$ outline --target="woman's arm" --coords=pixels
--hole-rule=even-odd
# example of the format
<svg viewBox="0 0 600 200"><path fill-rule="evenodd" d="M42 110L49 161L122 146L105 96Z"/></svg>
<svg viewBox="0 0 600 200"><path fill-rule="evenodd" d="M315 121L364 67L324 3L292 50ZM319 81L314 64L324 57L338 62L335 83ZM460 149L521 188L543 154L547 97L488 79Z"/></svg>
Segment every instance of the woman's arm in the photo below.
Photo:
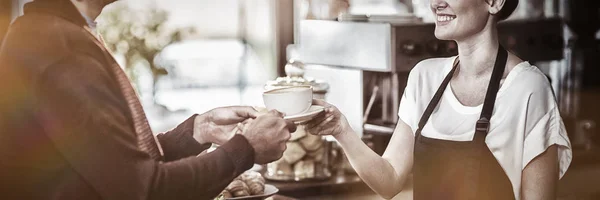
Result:
<svg viewBox="0 0 600 200"><path fill-rule="evenodd" d="M557 145L551 145L546 151L535 158L527 165L523 171L522 179L521 196L521 200L543 200L556 199L557 187L557 183L559 178L558 149Z"/></svg>
<svg viewBox="0 0 600 200"><path fill-rule="evenodd" d="M373 190L382 197L388 199L392 198L401 191L407 176L412 170L414 138L410 127L400 120L394 132L383 158L370 149L350 127L344 116L333 106L322 101L315 100L314 104L321 105L328 108L324 114L311 121L306 126L310 133L322 135L333 135L341 145L352 166L364 182Z"/></svg>
<svg viewBox="0 0 600 200"><path fill-rule="evenodd" d="M352 131L341 134L336 138L344 150L351 164L363 181L373 190L382 197L386 199L390 199L397 195L402 189L408 175L412 169L413 159L413 154L414 138L412 133L410 127L403 122L399 121L388 146L382 158L373 151Z"/></svg>

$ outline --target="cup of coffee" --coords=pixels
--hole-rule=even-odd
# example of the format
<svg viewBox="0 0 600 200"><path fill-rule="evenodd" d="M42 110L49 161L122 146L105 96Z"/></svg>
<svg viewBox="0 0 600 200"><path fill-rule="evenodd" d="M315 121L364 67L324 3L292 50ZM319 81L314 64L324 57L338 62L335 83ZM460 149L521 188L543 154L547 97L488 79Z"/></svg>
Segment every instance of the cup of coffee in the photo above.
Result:
<svg viewBox="0 0 600 200"><path fill-rule="evenodd" d="M300 114L305 112L309 110L312 104L313 95L311 86L289 86L268 90L263 93L263 100L266 107L270 110L274 109L286 114L288 116Z"/></svg>

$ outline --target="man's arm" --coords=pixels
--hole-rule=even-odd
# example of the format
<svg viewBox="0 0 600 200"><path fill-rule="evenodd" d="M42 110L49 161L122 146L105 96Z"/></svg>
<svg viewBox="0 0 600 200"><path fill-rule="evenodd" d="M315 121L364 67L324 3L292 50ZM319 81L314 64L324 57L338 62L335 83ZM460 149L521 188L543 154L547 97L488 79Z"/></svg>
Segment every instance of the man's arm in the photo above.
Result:
<svg viewBox="0 0 600 200"><path fill-rule="evenodd" d="M243 127L257 117L257 112L253 107L245 106L232 106L228 107L222 107L213 109L200 115L194 115L171 131L163 134L158 135L159 140L163 146L166 160L174 160L197 155L208 148L213 144L223 145L231 139L236 134L236 127Z"/></svg>
<svg viewBox="0 0 600 200"><path fill-rule="evenodd" d="M109 72L96 60L86 55L74 55L49 67L37 80L40 114L46 134L73 169L101 195L103 199L209 199L217 195L234 178L251 167L254 161L254 150L244 137L238 135L215 151L199 157L192 157L172 162L163 163L153 160L137 147L136 133L134 132L131 120L127 116L127 106Z"/></svg>
<svg viewBox="0 0 600 200"><path fill-rule="evenodd" d="M198 115L196 114L189 118L172 130L165 133L161 133L157 135L157 137L163 149L165 161L173 161L192 156L197 156L202 152L210 147L213 143L207 142L202 144L195 140L193 136L194 125Z"/></svg>

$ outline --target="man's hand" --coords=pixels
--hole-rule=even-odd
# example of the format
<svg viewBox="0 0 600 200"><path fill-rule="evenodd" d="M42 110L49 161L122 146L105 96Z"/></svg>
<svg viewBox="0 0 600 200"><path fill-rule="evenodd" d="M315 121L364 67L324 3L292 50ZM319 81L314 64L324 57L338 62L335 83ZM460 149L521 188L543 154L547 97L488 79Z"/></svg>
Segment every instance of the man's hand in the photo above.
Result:
<svg viewBox="0 0 600 200"><path fill-rule="evenodd" d="M242 135L246 137L248 141L255 151L255 162L259 164L263 164L271 162L281 158L286 148L286 143L292 135L290 133L295 131L296 127L292 122L288 122L283 119L283 114L273 110L268 113L260 116L255 119L250 121L244 128Z"/></svg>
<svg viewBox="0 0 600 200"><path fill-rule="evenodd" d="M223 107L214 109L196 117L194 124L193 137L200 143L213 143L221 145L228 141L233 137L235 133L234 129L241 123L257 117L258 112L254 108L247 106L234 106L230 107Z"/></svg>

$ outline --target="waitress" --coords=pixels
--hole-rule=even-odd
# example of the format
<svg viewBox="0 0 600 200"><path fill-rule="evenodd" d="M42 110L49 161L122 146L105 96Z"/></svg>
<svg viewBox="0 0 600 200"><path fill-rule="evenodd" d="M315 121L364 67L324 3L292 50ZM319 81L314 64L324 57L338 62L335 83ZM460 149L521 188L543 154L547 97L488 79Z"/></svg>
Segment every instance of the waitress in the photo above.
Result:
<svg viewBox="0 0 600 200"><path fill-rule="evenodd" d="M399 120L385 153L380 156L367 147L349 125L346 119L336 107L315 99L315 104L327 107L326 112L306 124L312 134L333 135L341 145L354 169L366 184L383 198L390 199L400 192L412 171L414 184L413 199L538 199L542 200L556 199L557 183L569 166L572 156L570 145L551 87L545 75L534 66L512 54L499 45L497 23L507 18L517 6L519 0L431 0L431 9L436 18L435 36L439 39L457 41L459 56L429 59L420 62L411 70L399 108Z"/></svg>

